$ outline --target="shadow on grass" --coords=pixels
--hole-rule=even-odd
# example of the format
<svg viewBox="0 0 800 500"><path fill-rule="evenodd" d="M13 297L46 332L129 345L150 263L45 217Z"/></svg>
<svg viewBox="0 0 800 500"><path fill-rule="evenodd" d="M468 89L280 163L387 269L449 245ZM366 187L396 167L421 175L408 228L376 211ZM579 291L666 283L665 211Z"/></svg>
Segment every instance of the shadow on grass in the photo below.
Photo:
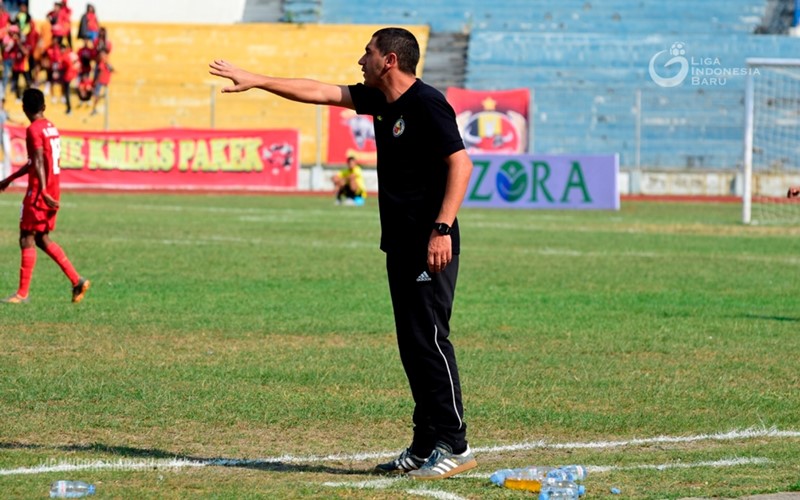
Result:
<svg viewBox="0 0 800 500"><path fill-rule="evenodd" d="M276 460L243 459L218 457L210 458L176 454L164 450L121 446L113 446L100 443L53 446L37 444L13 442L0 442L0 449L55 450L66 452L93 452L106 454L118 457L120 459L132 459L136 458L158 460L180 460L190 462L198 462L211 466L249 469L273 472L305 472L344 475L368 475L372 473L371 469L359 469L329 466L321 464L311 464L289 463ZM169 464L165 464L161 467L170 468ZM91 468L91 464L87 464L87 468Z"/></svg>

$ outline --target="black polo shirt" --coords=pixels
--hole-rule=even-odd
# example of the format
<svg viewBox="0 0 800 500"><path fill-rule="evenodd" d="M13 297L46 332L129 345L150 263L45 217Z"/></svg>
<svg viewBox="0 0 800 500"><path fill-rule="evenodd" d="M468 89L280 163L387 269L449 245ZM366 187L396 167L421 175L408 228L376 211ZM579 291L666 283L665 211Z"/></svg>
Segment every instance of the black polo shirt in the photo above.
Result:
<svg viewBox="0 0 800 500"><path fill-rule="evenodd" d="M360 84L349 86L357 114L373 115L377 152L377 166L380 216L382 232L381 248L384 252L407 251L425 252L435 220L441 208L446 186L448 169L444 158L465 148L456 123L454 110L439 91L418 79L396 102L388 103L380 90ZM453 254L460 252L460 235L457 220L453 223L451 235Z"/></svg>

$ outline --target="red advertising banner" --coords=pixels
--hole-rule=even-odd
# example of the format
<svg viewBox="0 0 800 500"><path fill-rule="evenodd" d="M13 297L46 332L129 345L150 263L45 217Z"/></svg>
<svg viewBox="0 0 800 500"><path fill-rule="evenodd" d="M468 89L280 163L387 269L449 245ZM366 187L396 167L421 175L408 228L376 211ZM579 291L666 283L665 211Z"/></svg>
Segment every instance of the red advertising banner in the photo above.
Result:
<svg viewBox="0 0 800 500"><path fill-rule="evenodd" d="M521 89L490 91L475 91L451 87L447 91L447 99L456 112L458 125L467 150L470 154L520 154L527 153L530 93L528 89Z"/></svg>
<svg viewBox="0 0 800 500"><path fill-rule="evenodd" d="M348 156L354 156L359 164L376 166L377 160L373 121L372 116L364 115L357 115L354 110L331 106L329 112L328 162L345 164Z"/></svg>
<svg viewBox="0 0 800 500"><path fill-rule="evenodd" d="M60 161L62 186L134 189L214 189L295 190L298 184L298 152L299 132L295 130L229 130L171 129L111 132L61 131L61 148ZM12 165L17 168L27 161L24 126L7 125L11 139Z"/></svg>

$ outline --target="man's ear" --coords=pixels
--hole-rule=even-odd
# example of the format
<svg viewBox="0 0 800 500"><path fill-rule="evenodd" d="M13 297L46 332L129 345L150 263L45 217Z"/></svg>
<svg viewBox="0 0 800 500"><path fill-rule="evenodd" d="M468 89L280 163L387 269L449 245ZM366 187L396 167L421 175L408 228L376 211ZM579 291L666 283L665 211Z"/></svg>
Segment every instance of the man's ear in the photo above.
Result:
<svg viewBox="0 0 800 500"><path fill-rule="evenodd" d="M390 53L386 55L385 65L387 68L397 66L398 61L396 53L390 52Z"/></svg>

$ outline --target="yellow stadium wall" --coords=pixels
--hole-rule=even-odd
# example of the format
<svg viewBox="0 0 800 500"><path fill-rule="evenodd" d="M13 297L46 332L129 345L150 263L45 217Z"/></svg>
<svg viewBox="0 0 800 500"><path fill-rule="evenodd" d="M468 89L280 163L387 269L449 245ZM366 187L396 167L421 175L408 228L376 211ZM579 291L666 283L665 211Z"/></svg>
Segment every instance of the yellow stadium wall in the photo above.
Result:
<svg viewBox="0 0 800 500"><path fill-rule="evenodd" d="M208 74L208 64L214 59L223 59L256 72L275 76L312 78L335 84L349 84L363 81L357 62L372 34L383 26L357 25L239 24L230 26L206 25L116 23L106 25L113 46L109 59L115 70L109 87L108 114L102 106L98 115L90 116L88 108L76 109L77 97L73 95L73 114L65 115L63 105L49 104L47 114L61 129L84 130L130 130L171 127L233 129L238 128L298 128L301 135L301 164L315 164L318 131L316 106L295 103L255 89L241 94L222 94L221 89L227 82ZM423 56L418 68L421 77L429 34L427 26L406 26L419 40ZM322 149L322 161L326 159L328 109L322 106L322 128L319 142Z"/></svg>

